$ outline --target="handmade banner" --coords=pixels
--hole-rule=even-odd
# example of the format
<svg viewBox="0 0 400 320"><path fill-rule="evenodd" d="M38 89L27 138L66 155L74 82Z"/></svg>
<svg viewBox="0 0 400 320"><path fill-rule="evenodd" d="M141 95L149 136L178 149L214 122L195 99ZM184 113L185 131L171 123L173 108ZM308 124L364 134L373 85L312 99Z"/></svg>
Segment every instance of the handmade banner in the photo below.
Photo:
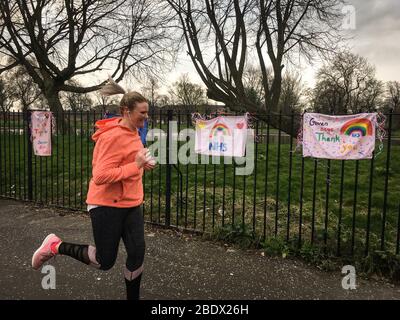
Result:
<svg viewBox="0 0 400 320"><path fill-rule="evenodd" d="M371 159L375 148L375 126L377 122L377 113L364 113L352 115L338 116L332 116L314 113L305 113L303 117L303 156L319 158L348 160L355 159Z"/></svg>
<svg viewBox="0 0 400 320"><path fill-rule="evenodd" d="M228 156L241 157L245 156L245 152L247 135L247 116L220 116L210 120L197 120L196 123L195 146L195 152L200 154L216 156Z"/></svg>
<svg viewBox="0 0 400 320"><path fill-rule="evenodd" d="M52 112L33 111L31 115L31 139L33 146L34 154L38 156L51 156L51 142Z"/></svg>

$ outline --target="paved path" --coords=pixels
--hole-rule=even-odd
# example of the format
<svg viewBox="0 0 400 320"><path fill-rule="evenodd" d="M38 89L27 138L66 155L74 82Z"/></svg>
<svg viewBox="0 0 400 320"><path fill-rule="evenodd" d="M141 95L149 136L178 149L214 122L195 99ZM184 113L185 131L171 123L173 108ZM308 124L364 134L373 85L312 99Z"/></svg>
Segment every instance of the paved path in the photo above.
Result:
<svg viewBox="0 0 400 320"><path fill-rule="evenodd" d="M340 271L329 273L323 272L300 261L271 257L263 257L260 253L237 250L192 236L169 230L146 226L146 245L145 270L142 280L142 298L154 300L163 299L348 299L400 299L400 287L375 281L367 281L357 278L357 289L352 291L342 289L341 284L342 276ZM93 243L89 215L51 208L44 208L27 203L0 199L0 270L0 299L125 299L125 290L122 272L126 254L122 242L117 262L113 269L106 272L93 269L65 256L60 256L49 262L56 269L56 290L44 290L41 285L42 279L46 274L33 270L30 265L32 254L47 234L54 232L66 241L81 243Z"/></svg>

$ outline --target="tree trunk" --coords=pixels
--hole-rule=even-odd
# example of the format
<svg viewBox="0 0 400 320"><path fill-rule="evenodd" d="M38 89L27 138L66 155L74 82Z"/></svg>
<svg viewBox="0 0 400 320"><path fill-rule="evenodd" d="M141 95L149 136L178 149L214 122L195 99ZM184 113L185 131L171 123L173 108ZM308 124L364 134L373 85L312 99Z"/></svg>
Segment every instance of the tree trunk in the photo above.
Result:
<svg viewBox="0 0 400 320"><path fill-rule="evenodd" d="M59 91L57 90L46 90L45 92L44 90L44 95L47 101L51 111L55 117L56 121L57 132L62 133L66 133L70 131L70 127L64 115L64 111L59 97Z"/></svg>

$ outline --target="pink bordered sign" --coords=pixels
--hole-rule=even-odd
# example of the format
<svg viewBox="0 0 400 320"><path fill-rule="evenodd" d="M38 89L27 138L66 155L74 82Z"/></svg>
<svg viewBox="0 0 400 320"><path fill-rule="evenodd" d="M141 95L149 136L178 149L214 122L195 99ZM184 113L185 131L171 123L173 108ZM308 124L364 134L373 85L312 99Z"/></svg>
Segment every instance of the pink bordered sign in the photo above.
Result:
<svg viewBox="0 0 400 320"><path fill-rule="evenodd" d="M377 113L363 113L351 115L338 116L334 116L315 113L305 113L303 117L303 156L308 157L345 160L364 159L371 159L375 148L375 129L377 122Z"/></svg>
<svg viewBox="0 0 400 320"><path fill-rule="evenodd" d="M243 157L245 154L247 134L247 116L220 116L209 120L198 119L196 122L195 147L195 152L199 154L218 156L226 156Z"/></svg>
<svg viewBox="0 0 400 320"><path fill-rule="evenodd" d="M31 117L31 134L32 132L31 138L33 146L34 154L38 156L51 156L51 141L52 113L45 111L33 111Z"/></svg>

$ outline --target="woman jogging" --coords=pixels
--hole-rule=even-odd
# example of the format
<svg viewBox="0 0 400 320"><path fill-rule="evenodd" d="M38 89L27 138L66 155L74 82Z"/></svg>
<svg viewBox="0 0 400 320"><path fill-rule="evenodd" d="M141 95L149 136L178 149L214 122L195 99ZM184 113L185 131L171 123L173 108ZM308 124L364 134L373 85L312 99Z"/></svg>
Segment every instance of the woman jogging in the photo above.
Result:
<svg viewBox="0 0 400 320"><path fill-rule="evenodd" d="M70 256L84 263L102 270L108 270L114 266L117 256L120 241L122 237L127 253L127 257L124 272L128 300L138 300L139 296L145 249L143 217L141 207L143 200L143 189L142 180L143 170L150 170L154 168L155 162L150 156L148 150L144 148L138 133L138 129L143 127L145 121L148 117L148 102L142 95L136 92L127 92L110 78L110 83L101 89L103 95L123 94L120 104L121 113L122 117L101 120L96 122L97 131L93 134L92 138L95 142L95 147L93 152L92 175L86 200L91 219L95 246L69 243L65 242L54 234L49 234L34 254L32 258L32 267L37 270L48 260L57 254Z"/></svg>

